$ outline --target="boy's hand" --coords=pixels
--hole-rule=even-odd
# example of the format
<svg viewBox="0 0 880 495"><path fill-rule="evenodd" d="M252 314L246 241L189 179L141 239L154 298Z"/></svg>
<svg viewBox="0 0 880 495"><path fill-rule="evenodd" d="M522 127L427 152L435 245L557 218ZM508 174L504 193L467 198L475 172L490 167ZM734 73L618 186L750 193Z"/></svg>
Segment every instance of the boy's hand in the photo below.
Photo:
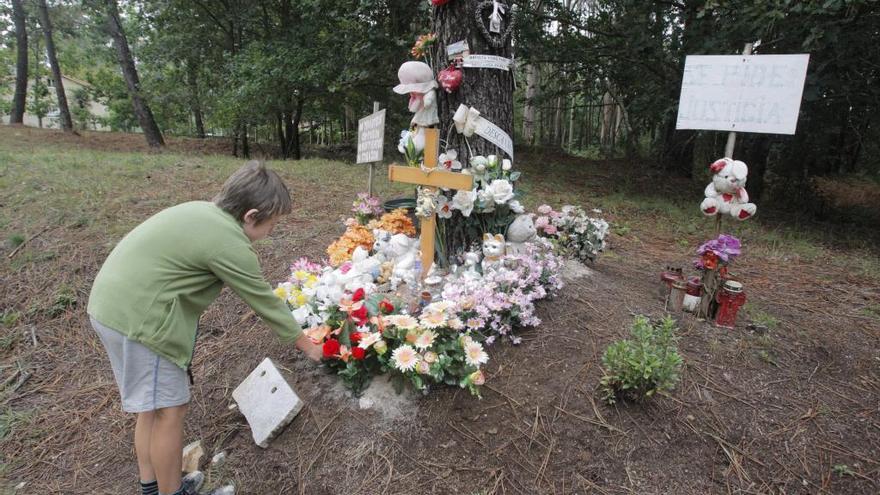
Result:
<svg viewBox="0 0 880 495"><path fill-rule="evenodd" d="M309 337L302 333L295 343L295 346L303 352L306 356L314 361L319 362L323 356L323 350L322 346L313 342Z"/></svg>

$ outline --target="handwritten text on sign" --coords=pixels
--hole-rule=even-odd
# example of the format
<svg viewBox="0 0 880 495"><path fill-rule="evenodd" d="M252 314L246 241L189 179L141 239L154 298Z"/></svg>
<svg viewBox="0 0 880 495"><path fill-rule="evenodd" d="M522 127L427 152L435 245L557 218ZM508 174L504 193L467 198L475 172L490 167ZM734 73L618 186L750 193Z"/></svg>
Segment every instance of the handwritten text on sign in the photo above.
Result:
<svg viewBox="0 0 880 495"><path fill-rule="evenodd" d="M795 134L799 110L809 58L808 54L789 55L721 56L687 56L684 71L676 129L696 129L785 134Z"/></svg>
<svg viewBox="0 0 880 495"><path fill-rule="evenodd" d="M463 60L463 68L497 69L505 71L509 71L512 64L512 60L507 58L491 55L466 55Z"/></svg>
<svg viewBox="0 0 880 495"><path fill-rule="evenodd" d="M377 162L381 161L383 157L384 135L385 109L358 120L358 138L357 157L356 164L364 163Z"/></svg>

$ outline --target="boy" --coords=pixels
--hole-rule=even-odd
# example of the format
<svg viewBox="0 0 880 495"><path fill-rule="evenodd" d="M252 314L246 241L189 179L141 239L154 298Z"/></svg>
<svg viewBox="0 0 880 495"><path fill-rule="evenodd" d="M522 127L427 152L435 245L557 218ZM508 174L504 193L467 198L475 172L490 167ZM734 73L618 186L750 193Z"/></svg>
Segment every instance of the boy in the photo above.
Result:
<svg viewBox="0 0 880 495"><path fill-rule="evenodd" d="M270 286L263 278L252 243L268 236L281 217L291 212L290 194L280 177L260 162L250 161L227 180L214 202L197 201L180 204L157 213L127 234L111 252L95 279L89 299L88 314L107 351L120 392L124 411L137 414L134 439L142 490L145 495L196 495L202 480L200 472L181 481L181 464L184 417L190 397L188 373L194 350L199 316L227 284L285 341L292 342L315 362L321 359L322 349L305 336L284 303L274 295Z"/></svg>

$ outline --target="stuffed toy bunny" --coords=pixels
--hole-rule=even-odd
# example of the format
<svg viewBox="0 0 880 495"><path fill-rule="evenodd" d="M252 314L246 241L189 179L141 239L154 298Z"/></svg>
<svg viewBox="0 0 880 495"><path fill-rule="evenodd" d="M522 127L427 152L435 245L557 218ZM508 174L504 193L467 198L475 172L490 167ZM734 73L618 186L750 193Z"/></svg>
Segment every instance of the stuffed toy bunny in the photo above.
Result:
<svg viewBox="0 0 880 495"><path fill-rule="evenodd" d="M722 158L711 164L710 169L714 174L713 180L706 188L704 193L706 197L701 204L701 209L706 216L713 216L719 214L728 214L739 220L744 220L754 215L756 211L756 204L750 203L745 187L748 172L748 168L744 162L727 158Z"/></svg>
<svg viewBox="0 0 880 495"><path fill-rule="evenodd" d="M517 216L508 228L507 232L506 253L517 254L523 252L526 244L536 241L537 233L532 214L522 214Z"/></svg>

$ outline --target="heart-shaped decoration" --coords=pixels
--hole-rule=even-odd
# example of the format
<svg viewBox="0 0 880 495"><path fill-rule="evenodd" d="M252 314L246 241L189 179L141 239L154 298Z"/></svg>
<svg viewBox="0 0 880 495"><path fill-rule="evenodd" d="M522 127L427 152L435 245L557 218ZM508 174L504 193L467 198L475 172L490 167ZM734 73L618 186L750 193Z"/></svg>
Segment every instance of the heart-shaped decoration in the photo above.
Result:
<svg viewBox="0 0 880 495"><path fill-rule="evenodd" d="M447 93L451 93L457 90L462 82L463 74L462 70L458 68L453 64L448 67L440 71L437 78L439 84Z"/></svg>
<svg viewBox="0 0 880 495"><path fill-rule="evenodd" d="M476 5L475 10L475 18L476 24L484 38L495 48L499 49L504 48L506 42L512 34L513 25L512 18L508 18L507 25L501 33L495 34L490 32L483 20L483 14L488 10L494 9L495 0L485 0ZM509 6L503 2L498 2L504 6L504 11L509 12Z"/></svg>
<svg viewBox="0 0 880 495"><path fill-rule="evenodd" d="M451 0L430 0L432 5L436 6L440 6L444 5L450 1Z"/></svg>

